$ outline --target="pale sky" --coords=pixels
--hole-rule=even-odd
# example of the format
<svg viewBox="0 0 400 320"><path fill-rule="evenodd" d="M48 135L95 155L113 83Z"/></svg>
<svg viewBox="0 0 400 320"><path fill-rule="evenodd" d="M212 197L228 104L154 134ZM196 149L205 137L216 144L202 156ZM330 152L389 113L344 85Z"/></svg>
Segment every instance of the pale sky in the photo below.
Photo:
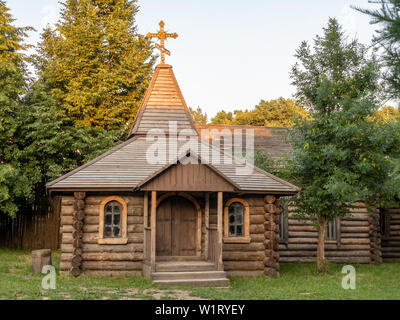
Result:
<svg viewBox="0 0 400 320"><path fill-rule="evenodd" d="M370 26L368 17L350 8L350 5L369 7L368 0L279 0L139 0L140 11L137 16L138 31L143 34L158 31L158 23L162 18L166 23L166 29L171 32L177 32L180 37L168 41L166 46L173 54L165 59L167 63L173 65L175 74L188 105L195 107L200 106L210 117L220 110L232 111L236 109L252 108L262 99L267 100L282 97L290 98L295 90L290 81L289 72L295 61L293 55L303 39L309 41L322 32L322 27L326 26L329 17L337 17L350 37L357 37L362 43L369 44L376 26ZM6 0L7 4L16 20L15 24L19 26L31 25L38 31L30 33L29 43L35 44L39 41L42 28L57 21L60 5L57 0Z"/></svg>

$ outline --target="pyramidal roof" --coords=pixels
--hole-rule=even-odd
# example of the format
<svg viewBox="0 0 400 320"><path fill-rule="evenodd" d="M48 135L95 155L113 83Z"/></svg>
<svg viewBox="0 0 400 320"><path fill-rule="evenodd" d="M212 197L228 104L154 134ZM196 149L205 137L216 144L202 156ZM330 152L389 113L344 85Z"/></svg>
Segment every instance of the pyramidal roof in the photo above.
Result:
<svg viewBox="0 0 400 320"><path fill-rule="evenodd" d="M198 140L200 149L208 151L209 155L213 152L219 153L222 159L225 155L224 151L200 139L180 89L170 65L161 64L156 67L154 74L128 138L126 141L82 166L47 184L48 189L54 191L71 191L78 190L83 191L100 190L131 191L140 190L145 183L156 177L176 164L176 160L168 161L164 163L153 163L148 153L154 143L148 140L154 129L164 130L164 137L157 140L157 146L163 150L167 150L170 142L169 129L171 122L176 124L178 134L185 128L185 136L191 136ZM203 162L203 158L199 157L201 165L206 166L231 183L235 190L241 191L283 194L294 194L300 191L297 187L250 164L242 161L231 161L226 164L222 163ZM186 150L186 141L177 141L177 148L181 154L173 156L179 159L189 153L195 157L198 150ZM249 172L243 176L240 171ZM228 155L232 160L236 160L232 155Z"/></svg>
<svg viewBox="0 0 400 320"><path fill-rule="evenodd" d="M164 131L167 136L171 122L176 122L178 132L184 129L188 129L192 131L191 135L197 135L197 131L176 79L171 65L163 64L159 64L156 68L150 84L146 92L145 97L140 108L137 116L130 133L129 136L136 135L145 135L150 133L155 129Z"/></svg>

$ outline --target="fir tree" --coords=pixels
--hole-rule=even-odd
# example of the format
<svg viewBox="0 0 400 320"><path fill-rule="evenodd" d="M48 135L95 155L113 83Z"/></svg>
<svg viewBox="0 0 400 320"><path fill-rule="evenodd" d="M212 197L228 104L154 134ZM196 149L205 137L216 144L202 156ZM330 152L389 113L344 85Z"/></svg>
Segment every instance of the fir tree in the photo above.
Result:
<svg viewBox="0 0 400 320"><path fill-rule="evenodd" d="M52 95L59 100L68 117L78 126L115 130L126 130L132 123L149 82L154 61L151 44L145 37L137 33L135 22L135 16L138 10L137 1L119 0L66 0L63 4L60 20L54 30L47 28L42 35L42 40L38 49L37 63L39 76L43 78L48 86Z"/></svg>

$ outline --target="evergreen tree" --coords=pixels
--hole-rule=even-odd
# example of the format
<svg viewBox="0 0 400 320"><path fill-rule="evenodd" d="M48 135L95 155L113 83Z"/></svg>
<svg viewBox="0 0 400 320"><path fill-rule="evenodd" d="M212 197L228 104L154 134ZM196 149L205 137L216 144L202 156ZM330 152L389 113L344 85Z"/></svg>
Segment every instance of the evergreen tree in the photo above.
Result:
<svg viewBox="0 0 400 320"><path fill-rule="evenodd" d="M13 25L14 20L11 15L4 1L0 1L0 212L14 216L18 209L17 202L29 195L27 187L27 180L20 175L20 166L18 159L20 150L16 136L18 132L23 96L26 92L28 84L26 65L27 59L23 52L29 47L24 44L24 40L27 35L27 31L33 29L29 27L20 28Z"/></svg>
<svg viewBox="0 0 400 320"><path fill-rule="evenodd" d="M130 127L150 80L154 59L150 42L143 36L137 33L135 22L135 16L138 10L137 1L123 0L66 0L63 4L60 20L54 30L48 28L44 30L38 50L37 63L39 76L44 78L52 96L59 100L69 119L73 119L76 126L90 127L111 130L125 130Z"/></svg>
<svg viewBox="0 0 400 320"><path fill-rule="evenodd" d="M400 187L399 180L398 164L400 157L400 129L397 121L388 123L371 121L370 117L379 109L375 96L380 91L379 80L379 67L374 57L369 57L367 49L355 40L348 42L336 19L330 19L328 25L324 30L322 36L317 36L312 50L305 41L296 52L297 63L292 68L291 77L297 89L296 97L309 109L312 119L298 119L295 126L290 129L290 140L293 147L292 180L302 189L294 200L301 216L314 222L318 228L317 271L324 271L325 267L324 241L327 223L338 217L342 217L349 213L349 207L359 200L364 200L370 208L382 204L386 204L396 196Z"/></svg>
<svg viewBox="0 0 400 320"><path fill-rule="evenodd" d="M400 0L375 0L370 3L380 4L382 8L375 10L371 10L354 7L357 10L368 15L372 18L371 24L379 25L381 28L377 30L373 40L375 44L383 49L382 60L386 69L386 71L384 75L389 85L389 91L390 97L400 99Z"/></svg>

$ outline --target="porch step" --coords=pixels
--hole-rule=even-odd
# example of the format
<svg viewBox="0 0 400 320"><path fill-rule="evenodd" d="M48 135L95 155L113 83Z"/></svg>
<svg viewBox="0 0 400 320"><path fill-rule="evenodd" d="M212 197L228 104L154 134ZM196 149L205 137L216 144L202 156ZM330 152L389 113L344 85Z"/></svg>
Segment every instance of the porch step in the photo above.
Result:
<svg viewBox="0 0 400 320"><path fill-rule="evenodd" d="M196 279L188 280L190 279L172 280L156 280L152 281L156 284L161 285L189 285L200 286L221 287L228 287L229 285L229 280L226 278L220 278L216 279Z"/></svg>
<svg viewBox="0 0 400 320"><path fill-rule="evenodd" d="M215 271L216 267L214 263L203 261L162 261L156 263L156 272L186 272L207 271Z"/></svg>
<svg viewBox="0 0 400 320"><path fill-rule="evenodd" d="M194 280L217 279L226 279L226 273L223 271L198 271L194 272L156 272L152 273L152 279L155 280Z"/></svg>

